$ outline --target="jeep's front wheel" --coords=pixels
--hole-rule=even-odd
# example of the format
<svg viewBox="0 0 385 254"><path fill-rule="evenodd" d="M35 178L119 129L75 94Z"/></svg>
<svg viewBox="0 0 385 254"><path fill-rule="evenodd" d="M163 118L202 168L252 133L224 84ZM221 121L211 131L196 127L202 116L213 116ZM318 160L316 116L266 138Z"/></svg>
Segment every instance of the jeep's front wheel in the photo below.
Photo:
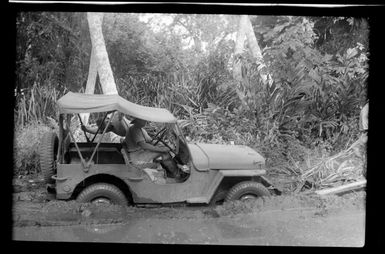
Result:
<svg viewBox="0 0 385 254"><path fill-rule="evenodd" d="M234 200L247 200L260 198L265 196L270 196L270 194L269 190L260 183L251 181L245 181L237 184L230 189L225 198L226 202Z"/></svg>
<svg viewBox="0 0 385 254"><path fill-rule="evenodd" d="M87 187L82 191L80 193L77 198L77 201L81 203L100 203L120 205L125 206L128 204L128 200L124 194L119 188L114 185L105 183L97 183L91 185Z"/></svg>
<svg viewBox="0 0 385 254"><path fill-rule="evenodd" d="M56 174L56 160L58 148L58 138L55 132L49 131L51 132L48 132L43 135L39 149L40 164L40 168L44 176L44 179L47 184L51 184L55 182L54 181L51 177L55 174Z"/></svg>

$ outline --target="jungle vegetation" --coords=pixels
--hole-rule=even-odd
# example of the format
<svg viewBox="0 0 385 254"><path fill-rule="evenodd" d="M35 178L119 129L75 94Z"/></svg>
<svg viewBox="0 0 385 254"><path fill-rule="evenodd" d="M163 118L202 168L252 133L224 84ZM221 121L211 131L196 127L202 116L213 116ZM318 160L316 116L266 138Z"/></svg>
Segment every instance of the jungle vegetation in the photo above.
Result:
<svg viewBox="0 0 385 254"><path fill-rule="evenodd" d="M358 123L360 107L367 101L369 44L369 24L367 19L351 17L263 16L248 16L265 64L264 69L247 47L235 54L236 38L239 16L233 15L106 13L103 22L103 33L112 70L119 94L128 100L142 105L167 108L178 118L185 133L195 141L242 144L252 146L264 155L269 166L284 164L293 165L302 161L312 152L331 154L339 152L355 141L359 134ZM84 92L90 63L91 44L86 13L66 12L18 12L16 19L16 52L14 125L15 133L15 172L36 172L38 162L37 151L41 134L48 129L56 127L58 117L54 102L68 91ZM261 70L271 75L272 83L268 84L261 79ZM233 74L235 64L240 66L241 78L235 78ZM96 93L101 93L100 85L96 84Z"/></svg>

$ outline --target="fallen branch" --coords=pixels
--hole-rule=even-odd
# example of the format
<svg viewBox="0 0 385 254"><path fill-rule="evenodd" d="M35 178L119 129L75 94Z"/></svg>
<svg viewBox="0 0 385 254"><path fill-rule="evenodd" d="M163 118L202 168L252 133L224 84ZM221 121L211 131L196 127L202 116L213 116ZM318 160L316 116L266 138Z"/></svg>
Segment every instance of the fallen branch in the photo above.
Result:
<svg viewBox="0 0 385 254"><path fill-rule="evenodd" d="M289 171L296 175L297 176L299 176L299 174L293 169L288 166L283 167L288 170L286 171Z"/></svg>
<svg viewBox="0 0 385 254"><path fill-rule="evenodd" d="M366 186L366 179L365 179L355 182L340 186L327 189L326 189L315 191L316 194L320 195L337 194L342 192L349 191L362 188Z"/></svg>
<svg viewBox="0 0 385 254"><path fill-rule="evenodd" d="M314 166L303 172L300 177L300 181L304 183L304 182L308 181L313 183L316 189L323 189L337 186L346 181L358 180L361 177L365 161L364 162L360 156L354 156L358 154L355 151L360 148L363 140L359 139L352 144L349 148L321 161Z"/></svg>

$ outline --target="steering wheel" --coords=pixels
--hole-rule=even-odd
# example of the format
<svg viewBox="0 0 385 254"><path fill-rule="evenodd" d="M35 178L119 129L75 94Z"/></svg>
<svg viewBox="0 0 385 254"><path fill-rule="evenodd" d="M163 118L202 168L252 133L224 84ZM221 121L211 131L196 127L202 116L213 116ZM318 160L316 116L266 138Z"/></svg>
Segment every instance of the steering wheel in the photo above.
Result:
<svg viewBox="0 0 385 254"><path fill-rule="evenodd" d="M166 133L167 128L165 127L161 130L154 136L153 141L155 140L157 141L153 144L156 145L160 142L168 148L170 149L170 152L174 153L175 156L177 153L177 148L174 149L169 146L171 145L168 145L164 140L163 142L163 138ZM156 138L160 133L161 133L160 137ZM176 145L178 145L177 143Z"/></svg>
<svg viewBox="0 0 385 254"><path fill-rule="evenodd" d="M154 137L152 140L152 141L156 140L155 144L153 145L157 145L161 140L162 142L162 139L164 136L166 132L166 127L165 127L159 131ZM157 136L161 133L162 133L158 139Z"/></svg>

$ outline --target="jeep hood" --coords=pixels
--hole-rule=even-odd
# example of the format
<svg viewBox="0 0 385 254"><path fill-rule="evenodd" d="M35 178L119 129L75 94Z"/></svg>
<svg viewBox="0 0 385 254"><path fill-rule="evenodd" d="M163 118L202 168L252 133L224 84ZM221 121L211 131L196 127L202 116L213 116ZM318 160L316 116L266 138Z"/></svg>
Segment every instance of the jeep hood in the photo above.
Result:
<svg viewBox="0 0 385 254"><path fill-rule="evenodd" d="M265 159L261 155L251 148L246 146L236 145L228 145L210 144L197 143L193 144L188 144L194 165L199 170L218 169L222 170L231 169L239 169L243 170L248 169L260 169L265 163Z"/></svg>

